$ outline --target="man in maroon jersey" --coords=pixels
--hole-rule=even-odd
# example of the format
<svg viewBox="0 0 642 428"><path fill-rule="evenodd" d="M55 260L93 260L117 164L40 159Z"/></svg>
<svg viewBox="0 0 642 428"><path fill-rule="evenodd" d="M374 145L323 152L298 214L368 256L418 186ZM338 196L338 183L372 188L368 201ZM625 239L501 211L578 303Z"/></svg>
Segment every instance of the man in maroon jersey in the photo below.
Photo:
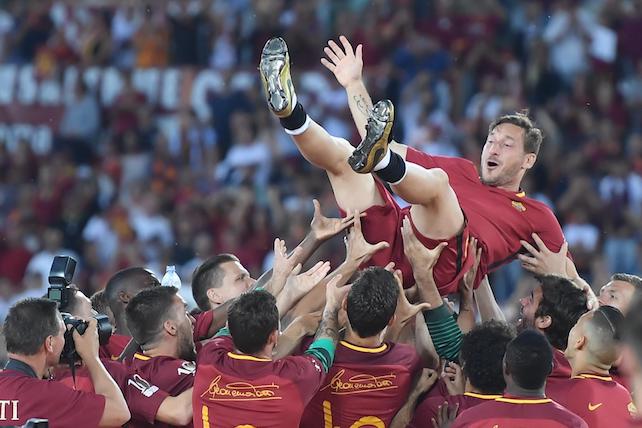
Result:
<svg viewBox="0 0 642 428"><path fill-rule="evenodd" d="M630 393L610 377L609 370L618 357L617 340L623 320L623 316L620 311L610 306L602 306L596 310L584 314L570 332L565 354L572 368L572 378L547 387L547 393L549 397L584 419L592 427L610 426L617 427L624 427L630 419L633 406Z"/></svg>
<svg viewBox="0 0 642 428"><path fill-rule="evenodd" d="M451 408L459 404L459 412L502 396L506 385L503 375L502 364L507 345L515 336L514 330L508 324L497 321L489 321L476 327L463 337L459 360L461 364L461 372L465 381L463 385L456 385L457 382L446 381L449 385L455 383L454 387L464 387L461 391L448 389L450 395L439 397L430 397L421 402L416 408L413 420L409 426L419 428L433 428L432 419L436 418L439 407L446 401Z"/></svg>
<svg viewBox="0 0 642 428"><path fill-rule="evenodd" d="M571 375L571 368L563 352L567 344L569 332L583 314L587 312L587 298L584 292L573 286L569 280L555 276L538 277L540 285L535 288L529 296L520 299L520 309L521 315L517 325L518 331L530 328L536 329L544 334L553 348L554 367L547 381L547 388L558 382L567 380Z"/></svg>
<svg viewBox="0 0 642 428"><path fill-rule="evenodd" d="M348 320L345 336L337 346L334 362L319 391L305 409L300 426L308 428L331 426L347 427L366 423L374 425L388 426L396 413L405 401L412 383L421 368L419 357L412 346L382 341L387 329L393 323L399 292L399 288L392 273L380 267L372 267L362 271L354 282L343 304Z"/></svg>
<svg viewBox="0 0 642 428"><path fill-rule="evenodd" d="M551 371L553 359L552 349L546 338L539 332L530 329L522 332L508 344L504 360L504 377L507 385L504 396L473 407L459 414L454 423L452 428L474 428L491 427L514 428L529 426L541 428L588 428L587 424L578 416L546 397L544 390L547 377Z"/></svg>
<svg viewBox="0 0 642 428"><path fill-rule="evenodd" d="M487 273L514 259L522 249L521 240L532 241L532 233L537 232L549 248L559 251L564 240L560 226L550 209L541 202L526 197L520 186L524 174L534 165L542 139L541 132L524 113L502 116L492 123L482 154L481 177L472 162L463 159L432 156L397 143L389 144L395 111L389 101L380 102L373 108L362 80L361 45L355 52L346 38L341 36L342 48L332 41L325 50L330 60L322 61L347 91L352 114L363 141L356 150L346 140L329 135L322 127L312 121L297 99L290 75L289 55L284 39L271 38L264 47L259 68L270 107L306 159L327 172L338 204L344 212L364 211L368 214L363 221L363 234L371 242L386 241L392 245L374 255L369 264L384 266L392 260L402 270L406 288L412 285L411 267L404 255L400 230L404 217L410 217L415 234L426 247L434 248L441 242L449 243L435 267L435 280L442 295L457 291L458 282L474 261L474 255L467 254L467 243L470 236L477 238L483 250L475 287ZM395 193L410 203L411 207L401 208L383 183L390 183Z"/></svg>
<svg viewBox="0 0 642 428"><path fill-rule="evenodd" d="M200 428L240 426L281 427L295 427L299 424L304 408L318 390L333 361L338 335L338 312L348 287L336 287L341 278L337 276L326 286L326 303L321 323L313 342L303 356L293 356L273 361L272 353L278 339L279 315L275 298L264 290L254 290L241 295L231 306L228 312L228 328L222 329L213 341L205 345L198 354L197 367L193 398L194 426Z"/></svg>
<svg viewBox="0 0 642 428"><path fill-rule="evenodd" d="M98 338L96 320L91 320L83 335L73 332L74 346L89 371L96 393L75 391L60 383L42 380L49 370L58 364L65 340L65 325L55 302L45 299L26 299L13 306L6 317L3 330L5 335L9 361L0 375L0 396L3 410L0 414L0 425L22 425L30 418L39 417L48 418L52 427L82 426L87 427L107 427L124 425L131 417L123 395L98 358Z"/></svg>
<svg viewBox="0 0 642 428"><path fill-rule="evenodd" d="M114 316L115 324L114 326L115 330L108 344L101 347L101 357L117 360L131 339L131 335L125 320L125 308L130 300L143 289L154 286L158 286L161 284L152 272L142 267L132 267L120 271L113 275L109 280L105 288L105 295Z"/></svg>
<svg viewBox="0 0 642 428"><path fill-rule="evenodd" d="M186 304L175 287L152 287L142 291L132 298L126 309L126 323L134 339L140 346L143 352L134 354L134 358L128 364L131 375L138 375L173 396L177 396L192 388L194 383L195 363L196 356L192 328L192 318L187 312ZM138 428L153 426L145 421L131 421L130 426ZM156 424L155 426L170 426Z"/></svg>
<svg viewBox="0 0 642 428"><path fill-rule="evenodd" d="M623 325L624 359L628 364L627 371L633 390L642 392L642 309L642 292L637 291L630 306L637 309L629 311L625 318ZM634 394L635 405L637 412L637 419L631 423L630 427L642 427L642 394Z"/></svg>

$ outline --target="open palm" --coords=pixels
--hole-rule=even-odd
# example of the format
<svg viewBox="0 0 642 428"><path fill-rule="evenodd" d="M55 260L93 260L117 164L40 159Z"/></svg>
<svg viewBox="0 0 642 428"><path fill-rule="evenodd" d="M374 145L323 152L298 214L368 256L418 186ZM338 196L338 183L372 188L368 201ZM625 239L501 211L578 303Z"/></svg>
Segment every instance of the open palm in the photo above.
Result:
<svg viewBox="0 0 642 428"><path fill-rule="evenodd" d="M345 88L354 82L360 81L362 76L363 63L362 54L362 45L358 45L355 50L345 36L340 36L341 47L331 39L323 50L327 57L321 59L321 63L332 72L339 83Z"/></svg>

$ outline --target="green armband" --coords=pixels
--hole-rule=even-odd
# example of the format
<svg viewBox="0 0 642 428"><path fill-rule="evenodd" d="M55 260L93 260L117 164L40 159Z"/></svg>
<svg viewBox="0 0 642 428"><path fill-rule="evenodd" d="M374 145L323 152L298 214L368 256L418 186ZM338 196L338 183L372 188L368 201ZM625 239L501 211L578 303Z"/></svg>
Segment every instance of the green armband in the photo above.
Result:
<svg viewBox="0 0 642 428"><path fill-rule="evenodd" d="M314 357L321 362L321 363L326 374L333 363L336 347L334 343L331 339L327 338L320 338L311 343L305 353Z"/></svg>
<svg viewBox="0 0 642 428"><path fill-rule="evenodd" d="M459 353L461 346L463 335L461 330L449 310L444 304L437 308L429 310L423 312L424 316L432 341L439 356L450 361L458 361Z"/></svg>
<svg viewBox="0 0 642 428"><path fill-rule="evenodd" d="M227 326L222 328L216 333L217 334L213 337L227 336L231 336L230 332Z"/></svg>

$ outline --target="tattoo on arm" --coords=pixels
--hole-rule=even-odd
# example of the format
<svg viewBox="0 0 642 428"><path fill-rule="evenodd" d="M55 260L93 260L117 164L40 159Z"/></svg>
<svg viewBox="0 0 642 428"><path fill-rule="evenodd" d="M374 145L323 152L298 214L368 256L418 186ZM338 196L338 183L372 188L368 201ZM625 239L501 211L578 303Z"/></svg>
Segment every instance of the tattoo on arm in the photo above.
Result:
<svg viewBox="0 0 642 428"><path fill-rule="evenodd" d="M325 309L323 315L322 319L314 339L315 340L323 338L327 338L331 340L336 344L338 340L338 309Z"/></svg>
<svg viewBox="0 0 642 428"><path fill-rule="evenodd" d="M354 95L353 98L359 111L367 117L369 118L371 115L372 104L371 106L363 95Z"/></svg>

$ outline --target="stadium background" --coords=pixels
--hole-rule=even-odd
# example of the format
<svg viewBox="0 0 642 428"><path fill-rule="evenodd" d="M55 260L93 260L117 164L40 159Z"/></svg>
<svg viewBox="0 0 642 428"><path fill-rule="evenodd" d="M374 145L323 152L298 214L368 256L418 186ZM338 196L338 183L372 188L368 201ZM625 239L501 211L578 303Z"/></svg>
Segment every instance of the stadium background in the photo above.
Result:
<svg viewBox="0 0 642 428"><path fill-rule="evenodd" d="M358 143L344 92L319 62L326 41L344 33L354 44L364 43L365 77L373 99L391 98L397 107L396 138L430 153L462 156L478 162L489 122L498 114L527 108L547 135L536 166L523 183L528 194L549 203L559 218L581 275L593 284L603 284L611 272L641 273L642 191L642 42L642 0L470 0L333 0L264 0L44 1L0 1L0 319L15 300L44 294L50 262L55 254L74 254L81 262L74 282L88 295L101 288L113 273L126 266L145 265L162 277L166 264L176 264L185 285L194 267L209 256L221 252L235 253L254 276L270 265L273 238L282 237L292 249L307 231L314 197L319 199L326 215L339 214L326 177L302 158L266 108L256 69L262 44L272 35L282 35L289 44L297 93L311 116L332 133ZM524 274L515 262L490 278L499 301L506 305ZM315 257L340 263L343 243L337 238Z"/></svg>

